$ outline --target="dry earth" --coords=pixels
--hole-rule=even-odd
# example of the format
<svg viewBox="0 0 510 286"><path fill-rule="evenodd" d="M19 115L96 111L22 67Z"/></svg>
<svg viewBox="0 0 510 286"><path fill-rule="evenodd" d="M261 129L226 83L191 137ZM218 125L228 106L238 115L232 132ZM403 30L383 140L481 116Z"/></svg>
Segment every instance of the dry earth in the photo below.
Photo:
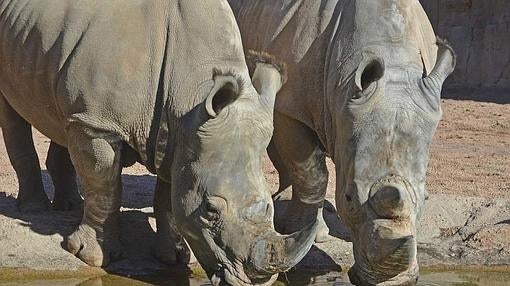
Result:
<svg viewBox="0 0 510 286"><path fill-rule="evenodd" d="M419 257L422 265L430 266L445 265L478 265L483 266L510 265L510 105L464 101L443 100L444 115L432 147L428 178L428 188L431 196L419 226ZM70 233L79 221L77 214L51 211L37 214L21 214L16 210L14 202L18 188L15 175L10 165L4 145L0 142L0 266L41 270L70 270L87 269L83 263L59 247L63 237ZM109 271L132 274L166 268L148 256L151 242L154 237L154 220L152 216L152 190L155 180L142 166L136 165L123 171L124 190L121 223L123 234L123 243L127 251L128 259L115 263ZM317 245L301 264L303 268L330 269L346 268L352 262L351 245L347 234L333 212L327 210L326 219L332 230L333 236L343 239ZM43 168L49 140L34 131L35 143ZM273 189L277 189L277 175L267 158L264 167L265 175ZM334 167L328 162L331 172L327 198L331 201L334 197ZM52 198L52 186L47 172L43 171L45 186L50 198ZM278 208L279 213L285 206L285 202L280 202ZM96 273L89 269L82 273Z"/></svg>

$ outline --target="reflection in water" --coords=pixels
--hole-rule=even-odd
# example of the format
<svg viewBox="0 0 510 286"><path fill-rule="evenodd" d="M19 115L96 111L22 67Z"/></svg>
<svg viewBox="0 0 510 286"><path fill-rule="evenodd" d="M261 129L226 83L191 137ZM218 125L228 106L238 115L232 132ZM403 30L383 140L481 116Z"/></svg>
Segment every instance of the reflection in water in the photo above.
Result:
<svg viewBox="0 0 510 286"><path fill-rule="evenodd" d="M71 278L73 279L55 279L33 280L0 281L0 286L66 286L70 285L89 286L137 286L141 285L196 286L209 286L211 285L207 279L203 278L191 277L185 273L180 276L154 276L132 277L125 277L114 275L106 275L101 277L89 279ZM510 285L510 273L488 272L433 272L422 274L419 281L418 286L506 286ZM321 285L328 286L351 286L345 273L334 272L324 273L295 271L286 274L282 274L274 285L279 286Z"/></svg>

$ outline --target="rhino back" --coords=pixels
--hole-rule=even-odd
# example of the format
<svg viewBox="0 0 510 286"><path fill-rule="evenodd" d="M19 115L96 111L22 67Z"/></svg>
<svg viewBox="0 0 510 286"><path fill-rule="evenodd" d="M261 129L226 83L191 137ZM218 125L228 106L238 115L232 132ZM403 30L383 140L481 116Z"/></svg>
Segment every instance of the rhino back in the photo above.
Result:
<svg viewBox="0 0 510 286"><path fill-rule="evenodd" d="M226 0L189 1L185 0L115 0L107 1L85 0L80 1L68 0L0 0L0 31L2 42L0 46L0 89L11 105L34 126L59 144L66 146L65 128L71 122L79 122L83 125L118 136L144 155L151 152L163 113L167 111L172 118L183 116L205 100L212 86L214 70L231 72L248 79L239 30Z"/></svg>
<svg viewBox="0 0 510 286"><path fill-rule="evenodd" d="M66 141L64 130L69 121L77 120L94 127L124 135L129 132L128 128L144 124L143 117L151 113L159 76L166 35L165 17L161 15L165 9L149 6L146 1L71 1L18 0L0 2L2 43L0 47L0 88L11 105L33 125L58 143L65 145Z"/></svg>

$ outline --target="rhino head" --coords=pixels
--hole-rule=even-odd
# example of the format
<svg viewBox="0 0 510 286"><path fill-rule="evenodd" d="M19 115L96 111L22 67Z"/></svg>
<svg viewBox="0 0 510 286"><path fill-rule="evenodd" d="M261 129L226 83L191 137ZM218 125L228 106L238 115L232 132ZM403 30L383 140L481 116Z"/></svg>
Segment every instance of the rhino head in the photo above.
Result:
<svg viewBox="0 0 510 286"><path fill-rule="evenodd" d="M337 176L336 189L336 202L339 215L351 230L355 259L355 263L348 273L352 282L357 285L414 285L418 277L416 226L426 198L425 179L428 161L429 147L441 116L440 97L443 81L454 71L455 57L453 50L445 43L436 40L430 25L417 1L403 0L370 1L359 0L350 2L350 8L356 11L352 17L345 18L337 33L343 36L343 44L334 47L333 59L337 59L330 68L326 107L331 121L327 143L336 167ZM424 39L424 34L433 40Z"/></svg>
<svg viewBox="0 0 510 286"><path fill-rule="evenodd" d="M428 160L429 147L441 116L440 95L443 82L455 67L455 57L450 47L444 44L439 44L437 62L431 73L427 76L408 67L393 67L385 65L385 61L372 53L365 54L355 74L345 112L341 118L342 129L337 138L345 148L335 150L334 156L337 168L337 194L336 201L340 216L350 228L353 234L355 264L349 273L351 281L359 285L406 285L414 283L418 276L416 226L426 198L425 179Z"/></svg>
<svg viewBox="0 0 510 286"><path fill-rule="evenodd" d="M282 76L272 64L259 63L256 68L252 86L247 71L240 76L231 72L223 73L216 71L214 77L202 88L210 92L205 102L180 119L180 133L176 137L172 163L168 168L172 172L165 177L172 185L172 209L178 228L192 249L214 285L271 285L279 272L285 271L297 264L310 248L314 240L317 224L313 223L304 229L291 235L280 235L273 228L273 203L263 175L261 159L270 140L273 129L272 120L275 96L282 84ZM162 160L162 170L167 160ZM260 97L255 87L261 92Z"/></svg>

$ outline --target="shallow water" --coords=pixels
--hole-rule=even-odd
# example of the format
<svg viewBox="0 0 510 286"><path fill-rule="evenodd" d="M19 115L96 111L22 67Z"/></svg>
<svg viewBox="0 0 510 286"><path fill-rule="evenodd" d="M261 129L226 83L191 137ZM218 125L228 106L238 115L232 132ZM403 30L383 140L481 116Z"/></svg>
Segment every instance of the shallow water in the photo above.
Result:
<svg viewBox="0 0 510 286"><path fill-rule="evenodd" d="M66 279L50 279L38 280L36 279L16 281L0 281L1 286L59 286L67 285L94 286L125 286L158 285L181 286L203 286L210 285L207 279L187 276L179 277L125 277L114 275L106 275L101 277L89 279L72 278ZM433 272L422 274L419 281L418 286L510 286L510 273L490 272ZM319 285L344 286L353 285L349 283L345 273L340 273L332 272L324 274L301 273L290 273L286 275L281 275L274 286L297 285Z"/></svg>

